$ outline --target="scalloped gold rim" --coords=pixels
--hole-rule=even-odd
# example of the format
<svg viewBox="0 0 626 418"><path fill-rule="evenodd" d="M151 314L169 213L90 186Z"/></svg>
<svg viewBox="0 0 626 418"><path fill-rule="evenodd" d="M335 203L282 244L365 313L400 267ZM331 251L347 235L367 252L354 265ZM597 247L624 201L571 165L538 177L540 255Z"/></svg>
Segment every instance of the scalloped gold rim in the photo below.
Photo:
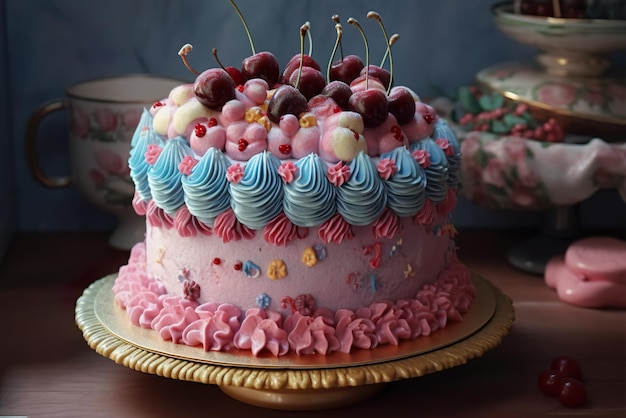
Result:
<svg viewBox="0 0 626 418"><path fill-rule="evenodd" d="M466 363L468 360L482 356L486 352L498 346L509 331L514 321L514 310L512 301L497 288L487 281L474 275L474 280L481 280L492 289L496 302L496 309L494 315L480 330L464 339L440 349L415 356L381 363L350 367L299 370L287 369L260 369L224 366L175 358L150 351L130 344L109 331L100 321L94 311L94 305L99 291L106 283L106 278L96 281L86 288L77 302L75 312L75 320L89 346L101 355L134 370L157 375L168 378L224 386L231 386L262 390L309 389L327 389L384 383L422 376Z"/></svg>

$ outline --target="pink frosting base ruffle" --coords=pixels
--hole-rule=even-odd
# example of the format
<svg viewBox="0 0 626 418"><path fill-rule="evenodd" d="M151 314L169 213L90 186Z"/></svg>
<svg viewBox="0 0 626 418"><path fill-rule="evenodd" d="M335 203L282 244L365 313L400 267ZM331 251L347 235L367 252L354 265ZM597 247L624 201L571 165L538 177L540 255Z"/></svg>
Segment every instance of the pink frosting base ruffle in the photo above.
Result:
<svg viewBox="0 0 626 418"><path fill-rule="evenodd" d="M145 271L146 255L144 242L133 246L128 264L122 267L113 287L114 297L117 304L127 311L128 317L134 325L156 330L160 337L178 344L201 347L207 351L221 351L233 348L249 350L256 356L266 352L278 357L288 353L325 355L336 351L348 353L355 349L369 349L386 344L398 345L400 341L429 335L447 325L448 321L462 321L462 315L468 311L476 295L468 269L455 258L434 282L423 286L413 299L393 301L381 301L356 310L340 309L335 312L319 307L309 316L296 311L285 316L277 311L254 308L244 312L233 304L215 302L199 304L194 300L179 296L169 296L160 282L147 276Z"/></svg>

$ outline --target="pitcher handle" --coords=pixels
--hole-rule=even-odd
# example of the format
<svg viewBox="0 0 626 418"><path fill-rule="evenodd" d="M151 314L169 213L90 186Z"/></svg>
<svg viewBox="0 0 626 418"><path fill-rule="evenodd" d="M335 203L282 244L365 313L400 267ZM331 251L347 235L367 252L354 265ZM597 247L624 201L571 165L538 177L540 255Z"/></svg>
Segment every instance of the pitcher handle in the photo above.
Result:
<svg viewBox="0 0 626 418"><path fill-rule="evenodd" d="M66 108L66 103L60 100L41 105L31 115L28 121L25 134L25 146L27 162L35 178L43 185L48 187L57 188L68 186L71 182L71 176L59 177L50 177L44 173L38 157L37 148L37 139L40 125L44 118L54 112Z"/></svg>

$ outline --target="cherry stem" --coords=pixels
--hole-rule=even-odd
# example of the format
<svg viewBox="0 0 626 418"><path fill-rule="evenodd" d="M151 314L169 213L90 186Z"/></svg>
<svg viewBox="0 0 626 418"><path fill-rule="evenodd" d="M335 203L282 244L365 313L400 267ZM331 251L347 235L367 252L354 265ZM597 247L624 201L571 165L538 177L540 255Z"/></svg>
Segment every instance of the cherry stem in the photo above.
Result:
<svg viewBox="0 0 626 418"><path fill-rule="evenodd" d="M243 24L245 30L249 40L250 46L252 51L252 55L256 55L256 52L252 37L247 24L243 16L243 15L233 0L229 0L231 4L235 10Z"/></svg>
<svg viewBox="0 0 626 418"><path fill-rule="evenodd" d="M365 75L365 90L368 90L369 84L369 45L366 36L362 27L358 21L354 18L351 17L346 21L350 24L357 27L361 34L363 38L365 46L365 56L366 60L365 67L366 68ZM390 60L391 62L391 57Z"/></svg>
<svg viewBox="0 0 626 418"><path fill-rule="evenodd" d="M190 44L186 44L181 47L181 48L178 53L187 69L196 76L200 74L200 73L191 67L188 61L187 56L193 49L192 45Z"/></svg>
<svg viewBox="0 0 626 418"><path fill-rule="evenodd" d="M331 82L330 81L330 71L332 64L335 55L342 36L342 27L340 23L336 23L335 27L337 32L337 37L331 54L329 62L328 62L326 78L327 78L327 83ZM343 56L342 59L343 61Z"/></svg>
<svg viewBox="0 0 626 418"><path fill-rule="evenodd" d="M389 53L389 50L394 43L400 38L400 35L396 33L390 37L388 47L386 50L380 65L381 69L383 67L387 57Z"/></svg>
<svg viewBox="0 0 626 418"><path fill-rule="evenodd" d="M343 61L344 57L344 53L342 44L341 39L340 37L338 41L339 43L339 47L340 51L341 61ZM333 19L331 20L337 24L340 24L340 17L337 15L333 15L331 19Z"/></svg>
<svg viewBox="0 0 626 418"><path fill-rule="evenodd" d="M214 57L217 63L221 68L225 70L225 68L224 66L218 57L217 53L217 49L215 48L212 49L212 54Z"/></svg>
<svg viewBox="0 0 626 418"><path fill-rule="evenodd" d="M302 72L302 68L304 64L304 49L305 37L307 32L310 27L309 22L305 22L300 28L300 59L298 73L295 85L294 87L298 90L300 82Z"/></svg>
<svg viewBox="0 0 626 418"><path fill-rule="evenodd" d="M392 84L393 78L393 60L392 53L390 45L390 40L387 34L386 30L382 21L382 19L378 13L373 11L369 11L366 18L374 19L377 21L382 30L387 46L387 51L389 56L390 76L389 84L387 88L387 95L389 95Z"/></svg>
<svg viewBox="0 0 626 418"><path fill-rule="evenodd" d="M309 48L308 53L309 57L312 57L313 47L313 41L310 28L310 22L306 21L304 25L306 25L307 29L307 36L309 43Z"/></svg>
<svg viewBox="0 0 626 418"><path fill-rule="evenodd" d="M558 0L552 0L555 17L559 18L563 15L561 15L560 1Z"/></svg>

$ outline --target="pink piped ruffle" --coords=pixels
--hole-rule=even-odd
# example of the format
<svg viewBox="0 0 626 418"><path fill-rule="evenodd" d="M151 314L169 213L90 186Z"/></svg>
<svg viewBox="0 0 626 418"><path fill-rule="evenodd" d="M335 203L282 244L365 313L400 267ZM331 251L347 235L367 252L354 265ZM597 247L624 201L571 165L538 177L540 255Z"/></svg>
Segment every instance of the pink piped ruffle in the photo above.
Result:
<svg viewBox="0 0 626 418"><path fill-rule="evenodd" d="M238 221L232 209L230 208L218 215L215 221L213 229L213 233L222 239L225 244L232 241L238 241L242 239L252 239L255 235L255 231Z"/></svg>

